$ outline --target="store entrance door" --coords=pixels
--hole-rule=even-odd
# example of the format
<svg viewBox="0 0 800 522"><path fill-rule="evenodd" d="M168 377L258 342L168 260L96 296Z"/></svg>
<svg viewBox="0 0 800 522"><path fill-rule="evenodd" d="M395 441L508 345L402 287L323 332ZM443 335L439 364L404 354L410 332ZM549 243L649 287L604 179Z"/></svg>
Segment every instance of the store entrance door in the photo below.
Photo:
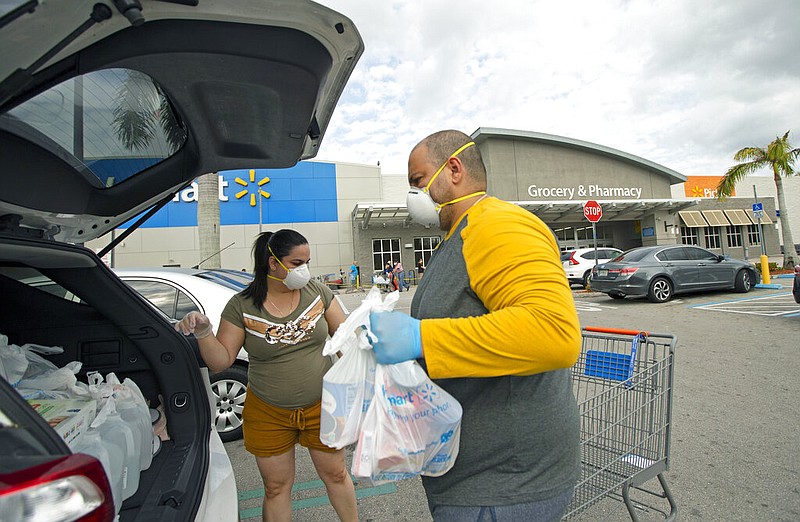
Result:
<svg viewBox="0 0 800 522"><path fill-rule="evenodd" d="M596 242L592 236L592 225L585 221L581 223L567 224L551 227L557 239L561 251L585 248L593 248ZM600 223L596 223L597 241L597 247L613 247L612 232L610 227Z"/></svg>

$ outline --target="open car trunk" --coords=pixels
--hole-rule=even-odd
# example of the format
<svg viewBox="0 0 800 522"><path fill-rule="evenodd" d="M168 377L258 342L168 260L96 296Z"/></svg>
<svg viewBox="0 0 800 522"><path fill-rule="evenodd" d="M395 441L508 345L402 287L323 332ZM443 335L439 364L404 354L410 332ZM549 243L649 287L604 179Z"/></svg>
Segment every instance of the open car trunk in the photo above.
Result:
<svg viewBox="0 0 800 522"><path fill-rule="evenodd" d="M59 368L74 360L83 363L77 380L87 383L86 372L97 371L104 376L113 371L121 381L127 377L139 386L151 408L163 407L169 440L164 440L149 469L142 472L138 491L122 505L120 520L192 520L202 497L209 466L210 409L195 344L174 330L170 323L148 303L116 277L92 251L79 246L0 237L0 333L8 336L9 344L23 345L27 343L63 347L63 354L46 357ZM56 284L39 285L48 279Z"/></svg>

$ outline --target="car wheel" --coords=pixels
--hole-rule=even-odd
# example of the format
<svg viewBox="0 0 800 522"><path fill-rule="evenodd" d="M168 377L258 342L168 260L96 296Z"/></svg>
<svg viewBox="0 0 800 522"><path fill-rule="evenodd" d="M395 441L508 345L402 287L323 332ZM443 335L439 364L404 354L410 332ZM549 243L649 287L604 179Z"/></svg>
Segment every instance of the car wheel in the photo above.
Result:
<svg viewBox="0 0 800 522"><path fill-rule="evenodd" d="M651 283L648 292L648 298L651 302L662 303L671 299L672 295L672 285L669 280L663 277L656 277Z"/></svg>
<svg viewBox="0 0 800 522"><path fill-rule="evenodd" d="M736 275L734 285L736 292L745 293L749 292L752 287L752 277L749 271L745 269L739 271Z"/></svg>
<svg viewBox="0 0 800 522"><path fill-rule="evenodd" d="M613 299L617 300L621 300L625 298L626 296L623 294L611 293L607 294Z"/></svg>
<svg viewBox="0 0 800 522"><path fill-rule="evenodd" d="M215 404L215 416L214 423L218 433L223 442L238 440L242 437L242 413L247 389L248 377L246 367L235 365L224 371L216 373L210 376L211 386Z"/></svg>
<svg viewBox="0 0 800 522"><path fill-rule="evenodd" d="M582 284L584 288L588 288L590 283L591 275L591 270L587 270L584 274L582 280L581 284Z"/></svg>

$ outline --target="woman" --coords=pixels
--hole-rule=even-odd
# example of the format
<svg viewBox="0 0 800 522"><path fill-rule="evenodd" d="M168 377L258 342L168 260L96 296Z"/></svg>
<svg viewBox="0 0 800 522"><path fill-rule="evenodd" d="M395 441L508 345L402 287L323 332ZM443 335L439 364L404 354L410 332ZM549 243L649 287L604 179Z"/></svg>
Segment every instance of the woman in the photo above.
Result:
<svg viewBox="0 0 800 522"><path fill-rule="evenodd" d="M341 521L357 521L354 485L346 468L344 451L326 447L319 439L322 379L332 362L321 354L327 336L333 334L345 318L343 310L325 285L309 278L310 247L306 239L296 231L285 229L259 234L253 246L254 280L246 289L232 297L224 309L217 334L213 335L208 317L192 311L175 326L186 335L192 333L197 338L201 355L211 371L218 372L231 367L242 345L249 355L249 383L243 411L243 431L245 448L254 455L264 484L263 521L291 520L291 491L295 476L295 446L298 442L308 449L313 463L326 488L331 503Z"/></svg>

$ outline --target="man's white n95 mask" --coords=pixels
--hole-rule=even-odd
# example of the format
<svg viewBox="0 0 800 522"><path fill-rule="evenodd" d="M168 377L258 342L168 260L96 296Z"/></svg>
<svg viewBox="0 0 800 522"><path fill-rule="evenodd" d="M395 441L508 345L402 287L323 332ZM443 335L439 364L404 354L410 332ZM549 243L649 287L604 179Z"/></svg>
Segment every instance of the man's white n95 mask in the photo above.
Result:
<svg viewBox="0 0 800 522"><path fill-rule="evenodd" d="M406 203L409 214L412 220L417 223L424 226L439 226L439 208L425 189L421 189L416 187L411 187L406 198Z"/></svg>

